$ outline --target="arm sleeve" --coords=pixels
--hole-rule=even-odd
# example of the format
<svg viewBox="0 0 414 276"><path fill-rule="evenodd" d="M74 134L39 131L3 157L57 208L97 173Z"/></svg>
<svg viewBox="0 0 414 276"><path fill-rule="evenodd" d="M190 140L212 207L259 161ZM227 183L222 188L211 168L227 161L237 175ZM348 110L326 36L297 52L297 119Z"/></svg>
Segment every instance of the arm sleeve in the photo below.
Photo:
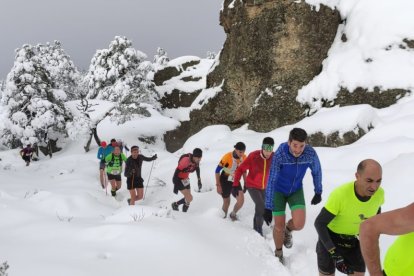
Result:
<svg viewBox="0 0 414 276"><path fill-rule="evenodd" d="M236 170L233 182L233 187L241 186L240 185L240 180L242 175L249 169L251 160L252 158L250 154L240 165Z"/></svg>
<svg viewBox="0 0 414 276"><path fill-rule="evenodd" d="M317 194L322 194L322 172L320 162L317 154L315 150L313 160L310 167L311 169L313 179L314 187L314 192Z"/></svg>
<svg viewBox="0 0 414 276"><path fill-rule="evenodd" d="M218 174L222 171L223 167L219 165L216 167L215 173L219 173Z"/></svg>
<svg viewBox="0 0 414 276"><path fill-rule="evenodd" d="M197 166L196 171L197 178L200 179L201 175L200 177L200 168L201 167Z"/></svg>
<svg viewBox="0 0 414 276"><path fill-rule="evenodd" d="M266 189L265 196L265 208L268 209L273 210L274 205L273 203L275 188L276 182L277 184L278 175L280 170L280 166L282 153L282 148L280 145L278 149L276 152L273 156L272 162L270 170L269 177Z"/></svg>
<svg viewBox="0 0 414 276"><path fill-rule="evenodd" d="M143 155L141 155L143 160L146 161L153 161L152 157L147 157Z"/></svg>
<svg viewBox="0 0 414 276"><path fill-rule="evenodd" d="M327 225L335 218L335 215L331 213L324 207L319 214L316 219L314 225L318 234L320 240L324 246L328 251L334 248L335 248L335 246L329 234Z"/></svg>

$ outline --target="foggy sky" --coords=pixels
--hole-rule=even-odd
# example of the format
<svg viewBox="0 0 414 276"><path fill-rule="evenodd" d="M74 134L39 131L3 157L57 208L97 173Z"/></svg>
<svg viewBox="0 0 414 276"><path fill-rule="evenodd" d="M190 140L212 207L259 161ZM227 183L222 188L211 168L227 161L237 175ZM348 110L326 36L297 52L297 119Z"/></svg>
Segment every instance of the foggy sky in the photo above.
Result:
<svg viewBox="0 0 414 276"><path fill-rule="evenodd" d="M97 49L107 48L111 40L117 35L125 36L132 41L133 47L145 53L151 62L157 47L163 47L167 52L170 59L185 55L206 56L207 51L219 52L225 40L225 35L223 29L219 24L219 12L223 0L0 0L0 80L5 79L13 64L15 56L14 50L26 43L35 45L39 43L43 44L57 40L61 41L66 52L72 59L79 69L87 69L91 59Z"/></svg>

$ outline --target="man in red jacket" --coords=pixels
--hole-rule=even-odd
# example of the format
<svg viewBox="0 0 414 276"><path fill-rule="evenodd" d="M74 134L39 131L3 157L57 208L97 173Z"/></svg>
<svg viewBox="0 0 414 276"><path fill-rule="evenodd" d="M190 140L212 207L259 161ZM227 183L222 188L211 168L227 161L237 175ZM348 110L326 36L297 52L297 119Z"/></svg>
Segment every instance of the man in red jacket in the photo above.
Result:
<svg viewBox="0 0 414 276"><path fill-rule="evenodd" d="M265 197L265 191L267 184L271 164L273 155L274 140L270 137L264 137L262 145L262 149L251 152L245 160L240 165L236 170L233 184L233 188L238 188L240 185L240 178L247 170L249 172L246 178L245 189L246 187L255 205L255 212L253 224L253 229L263 236L262 228L263 222L263 216L265 207L264 203Z"/></svg>

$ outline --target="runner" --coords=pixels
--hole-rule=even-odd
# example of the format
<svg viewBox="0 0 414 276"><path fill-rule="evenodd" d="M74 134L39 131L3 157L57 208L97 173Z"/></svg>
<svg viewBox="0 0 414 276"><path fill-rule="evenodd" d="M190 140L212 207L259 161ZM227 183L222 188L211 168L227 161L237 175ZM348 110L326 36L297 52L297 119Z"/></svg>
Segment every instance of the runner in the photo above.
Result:
<svg viewBox="0 0 414 276"><path fill-rule="evenodd" d="M198 148L195 148L192 154L190 153L182 155L179 160L178 165L173 176L174 192L176 195L179 191L185 196L177 202L172 202L172 210L179 211L179 206L183 204L182 211L187 212L189 208L190 204L193 199L191 192L189 174L195 171L197 175L198 181L198 187L200 191L202 185L200 175L200 169L199 165L202 157L202 150Z"/></svg>
<svg viewBox="0 0 414 276"><path fill-rule="evenodd" d="M282 143L273 156L270 171L268 183L266 188L264 221L269 225L274 217L275 221L273 232L275 247L275 255L283 264L283 245L287 248L291 248L293 244L292 235L292 231L298 231L302 229L305 223L305 202L303 188L303 179L308 168L310 168L312 173L315 194L311 202L312 205L320 203L322 191L322 175L321 168L318 156L315 150L310 146L306 144L307 136L306 131L300 128L295 128L290 131L288 142ZM286 224L285 211L287 202L292 212L292 217Z"/></svg>
<svg viewBox="0 0 414 276"><path fill-rule="evenodd" d="M245 189L242 189L241 184L233 187L233 183L235 172L238 167L246 158L245 151L247 146L242 142L237 142L235 146L233 151L226 153L221 159L215 171L216 185L217 189L217 193L221 195L223 200L222 209L224 213L224 218L226 218L230 204L230 193L236 198L236 202L233 208L233 210L230 214L230 218L234 221L238 219L237 213L242 207L244 203L244 192L239 192ZM244 183L246 183L246 174L244 171L243 175Z"/></svg>
<svg viewBox="0 0 414 276"><path fill-rule="evenodd" d="M142 165L143 161L152 161L158 159L156 154L151 157L147 157L139 153L139 146L131 146L131 156L127 158L125 169L124 176L127 177L127 189L129 190L131 198L127 200L129 205L135 205L136 201L143 199L144 189L144 181L141 173Z"/></svg>
<svg viewBox="0 0 414 276"><path fill-rule="evenodd" d="M333 190L324 206L315 221L315 226L319 237L316 248L319 275L335 275L335 267L341 272L349 275L362 276L365 272L365 264L361 253L359 241L357 237L359 233L360 224L365 220L381 212L381 206L384 201L384 191L380 186L382 179L382 169L380 165L376 160L368 159L360 162L357 168L356 176L356 180L342 185Z"/></svg>
<svg viewBox="0 0 414 276"><path fill-rule="evenodd" d="M255 205L255 214L253 220L253 229L263 236L262 225L263 227L263 217L265 205L264 203L265 195L265 191L267 184L273 154L274 140L270 137L263 138L262 149L254 151L248 155L248 156L240 165L236 170L233 185L233 187L239 187L241 175L249 171L249 172L246 178L245 187L249 193Z"/></svg>
<svg viewBox="0 0 414 276"><path fill-rule="evenodd" d="M362 253L369 272L371 276L389 276L412 275L414 271L414 203L405 207L378 215L371 218L362 223L360 229L360 237ZM381 271L380 252L378 242L380 234L397 235L401 235L394 242L388 250L385 256L384 263L384 271Z"/></svg>
<svg viewBox="0 0 414 276"><path fill-rule="evenodd" d="M113 149L113 148L111 145L107 146L107 143L104 141L101 142L101 146L98 150L97 157L100 161L99 167L100 173L100 182L103 189L105 188L105 165L106 167L105 161L105 157L111 153L112 153Z"/></svg>
<svg viewBox="0 0 414 276"><path fill-rule="evenodd" d="M127 160L126 156L122 153L119 147L120 146L115 146L113 152L109 154L105 157L106 166L107 170L107 176L109 181L110 181L112 189L111 190L111 194L114 198L116 195L116 191L120 189L122 184L121 180L122 166L122 161L126 161Z"/></svg>
<svg viewBox="0 0 414 276"><path fill-rule="evenodd" d="M31 159L33 154L33 147L32 149L31 144L29 144L19 152L22 158L26 163L26 166L29 166L30 164Z"/></svg>

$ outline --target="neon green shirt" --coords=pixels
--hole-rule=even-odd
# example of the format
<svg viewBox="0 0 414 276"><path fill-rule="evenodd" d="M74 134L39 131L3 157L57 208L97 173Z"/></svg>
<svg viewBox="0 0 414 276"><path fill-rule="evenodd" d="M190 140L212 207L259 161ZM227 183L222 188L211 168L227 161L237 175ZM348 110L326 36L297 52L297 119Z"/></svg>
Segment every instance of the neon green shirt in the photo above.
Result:
<svg viewBox="0 0 414 276"><path fill-rule="evenodd" d="M413 252L414 246L414 232L412 232L398 237L388 250L385 257L384 264L384 270L388 276L398 276L413 275L414 271L414 256Z"/></svg>
<svg viewBox="0 0 414 276"><path fill-rule="evenodd" d="M336 217L328 224L328 228L335 233L349 235L355 235L359 234L359 229L360 223L364 220L377 214L380 207L384 202L384 190L380 187L368 201L364 202L360 201L355 194L354 187L354 181L342 185L333 190L328 199L325 205L326 209Z"/></svg>
<svg viewBox="0 0 414 276"><path fill-rule="evenodd" d="M126 161L127 160L126 156L122 153L118 156L114 155L113 154L112 152L111 154L109 154L105 157L105 161L107 165L106 168L107 173L115 175L120 175L122 171L122 164L121 157L123 161ZM114 156L113 161L112 163L112 156Z"/></svg>

